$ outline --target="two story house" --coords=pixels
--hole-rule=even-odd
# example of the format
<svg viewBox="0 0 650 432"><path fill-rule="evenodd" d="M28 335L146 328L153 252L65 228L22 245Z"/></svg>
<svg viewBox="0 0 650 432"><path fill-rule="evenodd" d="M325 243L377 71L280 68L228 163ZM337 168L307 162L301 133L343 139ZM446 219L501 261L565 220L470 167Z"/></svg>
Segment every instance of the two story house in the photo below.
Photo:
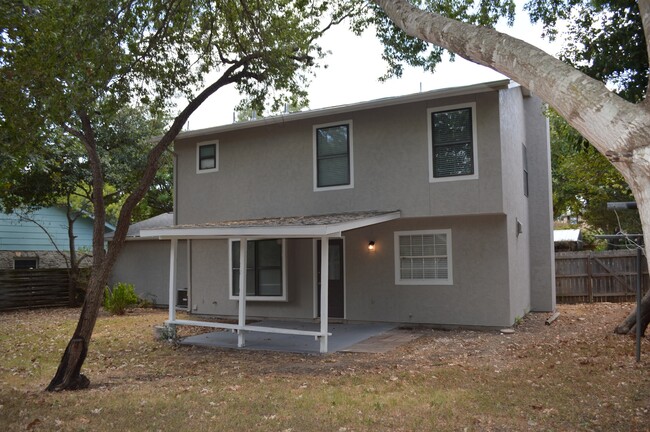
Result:
<svg viewBox="0 0 650 432"><path fill-rule="evenodd" d="M508 326L530 311L552 311L555 307L549 132L541 101L520 85L505 80L278 116L182 133L173 144L177 155L175 225L140 231L142 237L171 239L170 263L182 260L187 272L188 308L192 314L239 318L238 324L204 324L237 330L243 346L247 331L280 331L246 325L246 318L320 319L321 331L299 333L321 338L321 351L327 351L328 319L461 326ZM196 324L202 321L178 321L171 305L170 324ZM185 255L179 258L176 245L180 239L186 243ZM174 281L170 285L170 306L176 297ZM176 281L173 264L169 280Z"/></svg>

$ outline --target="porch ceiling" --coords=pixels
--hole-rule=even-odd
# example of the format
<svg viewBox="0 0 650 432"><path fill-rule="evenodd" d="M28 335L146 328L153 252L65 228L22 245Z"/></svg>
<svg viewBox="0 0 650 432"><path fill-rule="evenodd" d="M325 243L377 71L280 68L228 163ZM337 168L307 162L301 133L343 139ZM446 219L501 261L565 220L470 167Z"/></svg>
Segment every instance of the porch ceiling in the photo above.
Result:
<svg viewBox="0 0 650 432"><path fill-rule="evenodd" d="M389 221L400 218L400 210L391 211L365 211L318 215L264 218L243 220L225 221L147 229L142 229L140 233L141 237L157 237L163 239L183 239L234 238L240 237L255 238L324 237L335 237L340 236L342 232Z"/></svg>

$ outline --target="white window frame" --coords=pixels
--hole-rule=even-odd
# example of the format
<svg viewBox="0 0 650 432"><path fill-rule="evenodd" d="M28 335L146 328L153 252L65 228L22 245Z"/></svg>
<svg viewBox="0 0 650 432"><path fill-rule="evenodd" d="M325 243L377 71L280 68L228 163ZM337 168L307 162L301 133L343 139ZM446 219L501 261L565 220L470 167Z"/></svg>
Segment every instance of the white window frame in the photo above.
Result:
<svg viewBox="0 0 650 432"><path fill-rule="evenodd" d="M346 120L341 121L315 125L313 127L313 191L324 191L348 189L354 188L354 179L353 134L353 120ZM338 126L342 126L343 125L348 125L349 159L349 169L350 183L346 185L331 186L323 187L318 187L318 163L317 140L317 130L323 128Z"/></svg>
<svg viewBox="0 0 650 432"><path fill-rule="evenodd" d="M214 140L212 141L208 141L198 142L196 145L196 170L197 174L202 174L216 172L219 170L219 140ZM215 167L210 169L200 169L200 147L208 145L215 145Z"/></svg>
<svg viewBox="0 0 650 432"><path fill-rule="evenodd" d="M287 268L286 239L275 239L277 240L281 240L282 252L282 296L252 296L246 295L246 301L255 301L284 302L288 301L287 288ZM229 300L239 300L239 296L233 296L233 266L232 243L240 240L237 238L230 238L228 244L228 254L229 258L228 262L229 288L228 294L229 296ZM265 238L257 238L253 239L248 239L248 242L259 240L272 240Z"/></svg>
<svg viewBox="0 0 650 432"><path fill-rule="evenodd" d="M428 151L429 181L430 183L478 179L479 177L477 124L476 117L476 102L467 103L436 107L427 109L428 144ZM433 147L432 124L432 114L439 112L456 110L465 108L471 108L473 151L473 174L460 176L434 177L433 158Z"/></svg>
<svg viewBox="0 0 650 432"><path fill-rule="evenodd" d="M438 229L436 230L399 231L394 232L394 251L395 285L453 285L453 271L452 240L452 233L451 229ZM447 271L448 277L445 279L401 279L400 264L400 255L399 240L400 236L425 235L435 235L438 234L446 234L447 246Z"/></svg>

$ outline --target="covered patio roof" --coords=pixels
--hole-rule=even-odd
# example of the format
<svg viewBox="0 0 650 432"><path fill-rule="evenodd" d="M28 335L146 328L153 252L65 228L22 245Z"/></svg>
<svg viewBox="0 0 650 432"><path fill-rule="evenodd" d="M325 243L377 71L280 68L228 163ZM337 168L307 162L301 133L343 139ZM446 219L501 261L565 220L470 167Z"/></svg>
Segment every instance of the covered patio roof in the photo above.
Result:
<svg viewBox="0 0 650 432"><path fill-rule="evenodd" d="M266 237L277 238L302 237L333 237L340 236L345 231L385 222L399 218L401 213L398 209L391 211L365 211L303 216L278 217L225 221L196 224L178 225L167 227L144 229L140 231L141 237L157 237L162 239L225 238L241 237L254 238Z"/></svg>
<svg viewBox="0 0 650 432"><path fill-rule="evenodd" d="M140 230L140 236L171 240L170 253L169 298L169 318L166 325L193 325L225 329L236 332L238 336L237 347L245 347L247 333L270 333L295 336L310 336L319 341L319 352L328 353L328 338L331 334L328 330L328 302L329 238L341 236L346 231L398 219L401 214L399 210L391 211L365 211L306 216L281 217L228 221L166 227ZM312 330L246 325L246 305L247 301L246 290L240 288L238 298L238 324L208 322L177 319L174 302L176 293L177 242L181 239L227 239L239 238L240 244L239 264L241 268L247 268L247 241L265 238L321 238L320 253L320 324L318 330ZM246 287L247 271L239 271L239 287Z"/></svg>

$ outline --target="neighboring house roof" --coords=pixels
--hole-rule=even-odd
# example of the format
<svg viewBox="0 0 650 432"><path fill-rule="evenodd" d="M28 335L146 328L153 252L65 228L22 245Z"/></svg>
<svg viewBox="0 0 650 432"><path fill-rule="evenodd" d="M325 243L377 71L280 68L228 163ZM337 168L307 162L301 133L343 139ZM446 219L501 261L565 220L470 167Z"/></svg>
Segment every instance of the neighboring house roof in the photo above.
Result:
<svg viewBox="0 0 650 432"><path fill-rule="evenodd" d="M158 215L148 219L131 224L127 232L127 238L135 238L140 237L140 230L145 229L165 227L172 227L174 220L174 214L171 212ZM106 236L107 240L112 240L114 232Z"/></svg>
<svg viewBox="0 0 650 432"><path fill-rule="evenodd" d="M214 127L182 132L177 135L177 139L182 139L214 133L221 133L230 131L246 129L287 122L317 117L385 107L427 100L434 98L450 97L498 90L507 88L511 85L517 85L506 79L472 85L439 89L425 92L421 92L403 96L391 97L362 102L319 109L301 111L248 121L235 123Z"/></svg>
<svg viewBox="0 0 650 432"><path fill-rule="evenodd" d="M553 234L554 242L575 242L582 241L581 236L581 229L570 229L568 230L554 230Z"/></svg>
<svg viewBox="0 0 650 432"><path fill-rule="evenodd" d="M139 235L146 237L183 238L200 237L234 237L241 236L264 237L314 237L335 235L345 231L388 221L399 218L401 213L398 209L391 211L365 211L318 215L266 218L216 222L186 225L180 225L141 230Z"/></svg>

